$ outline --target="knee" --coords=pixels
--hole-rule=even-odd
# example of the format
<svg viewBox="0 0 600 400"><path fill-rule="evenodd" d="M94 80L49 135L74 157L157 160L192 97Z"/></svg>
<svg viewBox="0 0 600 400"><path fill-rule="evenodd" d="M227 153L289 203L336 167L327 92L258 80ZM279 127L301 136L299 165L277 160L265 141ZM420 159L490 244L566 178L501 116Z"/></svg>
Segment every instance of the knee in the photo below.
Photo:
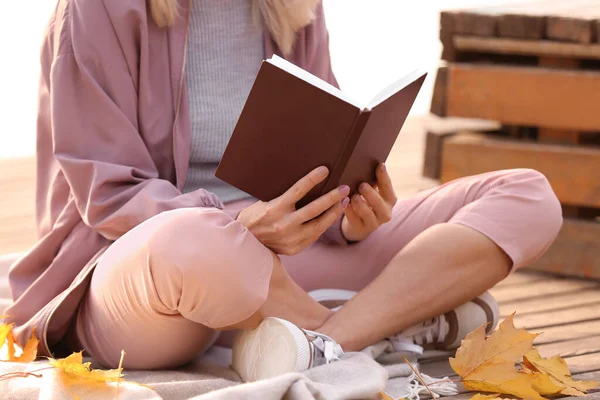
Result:
<svg viewBox="0 0 600 400"><path fill-rule="evenodd" d="M169 260L161 266L184 267L192 260L198 262L205 261L218 256L221 260L227 253L227 247L231 245L240 228L228 215L217 209L201 208L186 208L164 212L155 217L155 223L148 238L146 250L149 258L156 261L161 260Z"/></svg>
<svg viewBox="0 0 600 400"><path fill-rule="evenodd" d="M558 234L563 224L562 208L559 200L546 176L537 170L529 169L514 170L509 179L506 186L511 188L512 194L517 196L523 206L522 211L518 214L522 219L528 223L535 233L539 240L540 252L542 252L550 246Z"/></svg>
<svg viewBox="0 0 600 400"><path fill-rule="evenodd" d="M555 234L559 231L563 223L562 208L559 200L546 176L537 170L529 169L519 170L518 177L522 187L522 196L535 205L533 214L538 220L538 227L542 228L550 233Z"/></svg>
<svg viewBox="0 0 600 400"><path fill-rule="evenodd" d="M164 218L148 241L147 248L148 264L156 284L158 278L169 284L161 283L164 295L158 294L168 308L175 308L183 314L187 312L193 313L190 308L212 311L202 313L204 321L196 321L213 328L229 324L255 311L266 299L272 267L271 253L239 222L233 219L226 213L217 209L190 208L166 212ZM227 308L229 312L225 313L218 312Z"/></svg>

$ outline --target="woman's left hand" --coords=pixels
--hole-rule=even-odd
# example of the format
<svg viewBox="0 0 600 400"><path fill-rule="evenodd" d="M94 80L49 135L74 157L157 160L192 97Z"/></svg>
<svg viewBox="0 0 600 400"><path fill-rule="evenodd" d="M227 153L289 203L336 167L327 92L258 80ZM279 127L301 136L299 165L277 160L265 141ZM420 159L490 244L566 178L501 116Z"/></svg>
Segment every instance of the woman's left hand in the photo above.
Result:
<svg viewBox="0 0 600 400"><path fill-rule="evenodd" d="M365 239L380 226L385 223L390 221L392 217L392 210L397 200L392 184L391 180L384 164L380 164L376 171L377 184L373 187L366 183L362 183L359 188L359 193L352 196L351 203L345 211L341 226L344 237L349 241L360 241Z"/></svg>

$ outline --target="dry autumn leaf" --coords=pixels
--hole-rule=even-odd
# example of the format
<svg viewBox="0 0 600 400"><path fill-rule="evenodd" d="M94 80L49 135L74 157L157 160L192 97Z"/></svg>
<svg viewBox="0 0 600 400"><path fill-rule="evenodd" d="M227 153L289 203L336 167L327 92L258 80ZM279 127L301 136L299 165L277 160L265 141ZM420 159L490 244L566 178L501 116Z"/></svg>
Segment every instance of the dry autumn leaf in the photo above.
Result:
<svg viewBox="0 0 600 400"><path fill-rule="evenodd" d="M35 361L37 357L37 350L39 342L35 334L35 326L32 331L31 336L28 340L24 347L20 356L16 357L14 355L14 339L11 331L8 336L9 340L8 347L9 345L9 361L24 362L24 363L29 362Z"/></svg>
<svg viewBox="0 0 600 400"><path fill-rule="evenodd" d="M380 393L381 400L396 400L394 399L386 393L384 392L380 392L379 395Z"/></svg>
<svg viewBox="0 0 600 400"><path fill-rule="evenodd" d="M575 381L571 375L567 364L561 357L557 356L547 359L541 357L537 349L532 349L524 355L523 365L534 371L546 375L553 384L561 388L560 393L572 396L584 396L586 391L596 388L600 386L600 382L590 381Z"/></svg>
<svg viewBox="0 0 600 400"><path fill-rule="evenodd" d="M4 345L7 339L12 333L12 325L10 325L3 323L0 327L0 348Z"/></svg>
<svg viewBox="0 0 600 400"><path fill-rule="evenodd" d="M91 369L91 362L83 363L82 352L77 352L63 359L49 359L50 364L60 370L68 377L74 379L81 379L99 382L115 382L122 377L120 369L112 370L99 370Z"/></svg>
<svg viewBox="0 0 600 400"><path fill-rule="evenodd" d="M543 400L538 392L534 390L533 385L536 379L534 375L521 374L516 370L515 365L525 354L533 348L533 341L537 335L529 333L524 329L516 329L513 323L513 314L500 324L499 328L486 338L485 324L478 328L466 336L457 352L455 357L450 359L451 368L462 378L462 382L466 390L508 394L531 400Z"/></svg>
<svg viewBox="0 0 600 400"><path fill-rule="evenodd" d="M534 371L533 371L528 368L524 367L518 372L521 374L525 374L533 377L532 387L541 395L547 395L545 396L554 395L560 393L563 387L555 384L548 375Z"/></svg>
<svg viewBox="0 0 600 400"><path fill-rule="evenodd" d="M6 359L2 361L20 362L26 363L27 362L31 362L35 360L37 356L37 349L39 342L35 334L35 327L32 331L32 334L19 356L15 356L16 351L14 337L12 332L13 326L12 324L2 324L0 327L0 348L7 345Z"/></svg>

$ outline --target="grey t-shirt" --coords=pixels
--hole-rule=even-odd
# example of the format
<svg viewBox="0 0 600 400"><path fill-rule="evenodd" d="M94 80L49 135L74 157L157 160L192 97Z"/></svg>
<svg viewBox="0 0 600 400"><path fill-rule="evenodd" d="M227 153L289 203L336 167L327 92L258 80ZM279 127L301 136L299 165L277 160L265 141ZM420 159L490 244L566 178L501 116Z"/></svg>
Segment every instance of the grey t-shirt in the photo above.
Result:
<svg viewBox="0 0 600 400"><path fill-rule="evenodd" d="M191 119L191 146L189 171L183 192L189 192L199 188L203 188L214 193L225 203L251 196L214 177L214 173L227 145L257 73L264 55L263 33L253 22L250 0L192 0L192 6L185 72Z"/></svg>

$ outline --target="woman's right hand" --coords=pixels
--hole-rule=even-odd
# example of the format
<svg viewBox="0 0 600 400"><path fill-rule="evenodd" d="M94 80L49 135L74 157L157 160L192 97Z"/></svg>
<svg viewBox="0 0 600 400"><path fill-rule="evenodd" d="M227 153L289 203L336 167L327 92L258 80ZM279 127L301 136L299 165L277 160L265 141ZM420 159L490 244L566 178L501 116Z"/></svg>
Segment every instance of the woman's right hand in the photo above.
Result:
<svg viewBox="0 0 600 400"><path fill-rule="evenodd" d="M259 201L241 211L237 217L260 242L277 254L290 255L296 255L314 242L332 225L343 212L349 203L348 195L350 191L349 186L341 186L322 196L296 211L295 204L300 200L314 187L327 177L329 170L325 167L318 167L297 182L281 196L268 202Z"/></svg>

